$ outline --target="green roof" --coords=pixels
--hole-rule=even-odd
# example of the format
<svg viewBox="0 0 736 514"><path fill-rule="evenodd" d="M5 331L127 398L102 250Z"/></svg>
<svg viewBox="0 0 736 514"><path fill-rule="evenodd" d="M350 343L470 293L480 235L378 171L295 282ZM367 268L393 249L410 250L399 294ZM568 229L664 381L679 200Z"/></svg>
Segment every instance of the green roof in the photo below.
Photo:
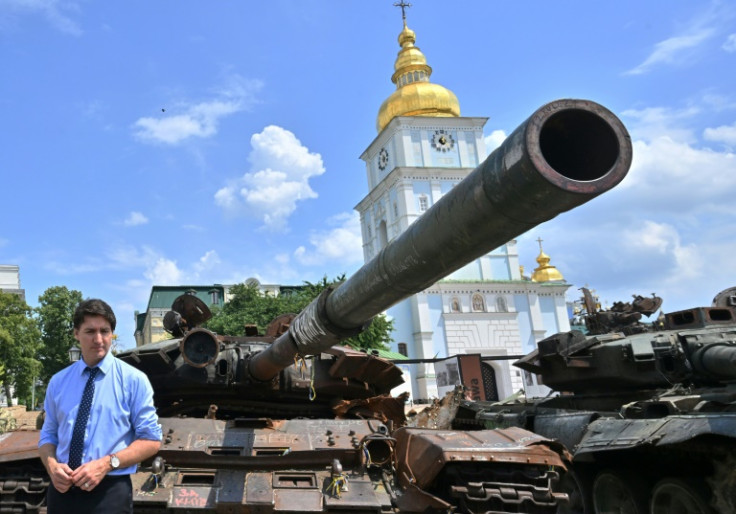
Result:
<svg viewBox="0 0 736 514"><path fill-rule="evenodd" d="M195 296L204 302L208 306L212 305L210 293L213 289L219 291L219 300L218 305L222 305L224 298L224 287L221 285L189 285L167 286L157 286L153 285L148 305L148 310L155 309L170 309L175 299L181 295L191 291L195 291Z"/></svg>
<svg viewBox="0 0 736 514"><path fill-rule="evenodd" d="M400 353L387 350L377 349L378 353L380 357L391 360L405 360L409 358Z"/></svg>

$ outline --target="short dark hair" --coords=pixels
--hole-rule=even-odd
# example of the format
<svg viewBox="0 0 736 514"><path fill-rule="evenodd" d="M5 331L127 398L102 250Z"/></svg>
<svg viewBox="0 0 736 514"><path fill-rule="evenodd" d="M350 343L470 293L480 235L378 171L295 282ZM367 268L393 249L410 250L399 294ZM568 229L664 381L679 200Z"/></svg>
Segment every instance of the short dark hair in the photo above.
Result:
<svg viewBox="0 0 736 514"><path fill-rule="evenodd" d="M86 316L101 316L108 321L113 331L115 330L116 324L116 317L111 307L105 302L99 299L88 299L81 302L77 307L73 316L73 325L75 329L79 329Z"/></svg>

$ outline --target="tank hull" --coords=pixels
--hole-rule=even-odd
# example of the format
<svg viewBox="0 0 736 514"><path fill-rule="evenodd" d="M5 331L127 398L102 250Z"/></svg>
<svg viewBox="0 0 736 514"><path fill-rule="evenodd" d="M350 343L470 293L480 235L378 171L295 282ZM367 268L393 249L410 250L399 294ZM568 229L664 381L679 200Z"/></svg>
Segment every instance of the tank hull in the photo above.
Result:
<svg viewBox="0 0 736 514"><path fill-rule="evenodd" d="M736 350L736 311L731 307L705 307L667 314L660 329L626 335L619 333L590 336L557 334L538 343L538 350L515 363L523 369L540 374L543 382L558 392L554 397L501 405L464 403L456 420L457 425L476 423L481 428L521 427L563 443L572 455L571 478L563 482L573 501L570 509L585 514L594 514L616 508L634 512L657 514L667 512L727 513L736 511L736 377L732 364Z"/></svg>

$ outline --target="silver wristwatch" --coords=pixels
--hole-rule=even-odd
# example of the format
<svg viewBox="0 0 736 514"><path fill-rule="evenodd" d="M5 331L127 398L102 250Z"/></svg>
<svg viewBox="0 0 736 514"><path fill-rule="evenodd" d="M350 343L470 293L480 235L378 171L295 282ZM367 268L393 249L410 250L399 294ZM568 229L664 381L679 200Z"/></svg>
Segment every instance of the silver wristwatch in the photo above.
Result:
<svg viewBox="0 0 736 514"><path fill-rule="evenodd" d="M115 454L111 454L110 457L110 464L113 470L115 470L119 468L120 464L119 458Z"/></svg>

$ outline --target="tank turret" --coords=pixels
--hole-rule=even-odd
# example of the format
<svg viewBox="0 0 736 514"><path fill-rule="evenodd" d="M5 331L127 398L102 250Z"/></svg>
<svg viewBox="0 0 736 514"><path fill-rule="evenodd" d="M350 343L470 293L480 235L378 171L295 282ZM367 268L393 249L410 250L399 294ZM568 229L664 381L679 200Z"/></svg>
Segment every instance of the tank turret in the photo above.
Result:
<svg viewBox="0 0 736 514"><path fill-rule="evenodd" d="M736 382L736 310L731 306L694 308L665 314L662 319L647 325L630 320L628 316L618 322L622 332L585 334L577 330L556 334L538 342L538 349L515 363L521 369L540 375L545 385L558 391L580 393L633 391L669 387L678 384L688 387L710 386ZM590 314L596 319L595 327L599 326L605 311Z"/></svg>
<svg viewBox="0 0 736 514"><path fill-rule="evenodd" d="M736 511L736 496L732 484L736 482L736 343L736 287L721 291L709 306L662 314L650 323L639 322L642 314L651 316L662 303L660 298L635 296L632 304L615 303L611 310L600 310L587 289L584 294L586 333L579 330L555 334L538 342L537 349L514 364L552 390L547 398L523 399L495 405L464 404L455 423L459 425L471 418L487 427L521 427L564 443L573 455L572 467L563 481L563 488L571 496L571 512L593 513L622 511L642 514L666 512L707 513Z"/></svg>

